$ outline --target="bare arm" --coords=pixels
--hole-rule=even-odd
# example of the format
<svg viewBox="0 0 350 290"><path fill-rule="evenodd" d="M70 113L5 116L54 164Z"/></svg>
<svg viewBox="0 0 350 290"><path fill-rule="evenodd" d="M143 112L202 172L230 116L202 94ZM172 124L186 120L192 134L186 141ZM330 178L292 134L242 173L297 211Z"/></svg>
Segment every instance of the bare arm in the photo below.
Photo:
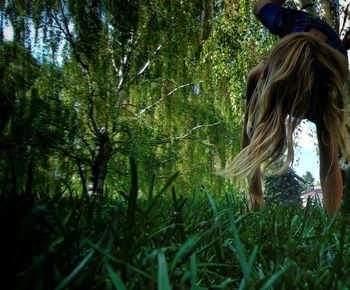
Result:
<svg viewBox="0 0 350 290"><path fill-rule="evenodd" d="M272 3L277 4L282 6L286 1L284 0L259 0L254 6L254 14L257 18L261 9L265 4Z"/></svg>

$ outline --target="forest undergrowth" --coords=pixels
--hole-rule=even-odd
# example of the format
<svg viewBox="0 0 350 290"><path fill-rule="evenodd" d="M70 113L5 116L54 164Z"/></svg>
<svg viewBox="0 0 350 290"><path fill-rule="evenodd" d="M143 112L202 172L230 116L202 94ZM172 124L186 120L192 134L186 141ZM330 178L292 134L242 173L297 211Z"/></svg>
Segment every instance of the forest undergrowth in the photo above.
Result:
<svg viewBox="0 0 350 290"><path fill-rule="evenodd" d="M223 196L217 196L203 188L194 193L182 192L176 189L176 173L161 186L155 186L154 179L150 180L148 194L139 192L136 166L131 166L130 190L120 193L119 198L93 198L81 197L66 190L41 199L39 195L2 195L0 205L3 251L1 282L5 289L214 289L346 289L350 282L350 247L349 218L339 213L332 219L328 218L320 205L310 201L305 208L288 205L269 205L248 213L243 197L235 192L229 192Z"/></svg>

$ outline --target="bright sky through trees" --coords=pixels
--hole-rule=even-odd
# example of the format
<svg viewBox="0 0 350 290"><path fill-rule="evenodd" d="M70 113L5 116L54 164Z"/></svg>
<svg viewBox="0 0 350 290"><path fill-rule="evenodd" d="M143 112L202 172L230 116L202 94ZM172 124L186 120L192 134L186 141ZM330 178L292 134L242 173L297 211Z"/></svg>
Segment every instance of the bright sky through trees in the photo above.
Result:
<svg viewBox="0 0 350 290"><path fill-rule="evenodd" d="M8 26L4 28L4 38L7 40L13 40L13 29L10 27Z"/></svg>
<svg viewBox="0 0 350 290"><path fill-rule="evenodd" d="M295 152L295 161L297 158L299 162L295 162L294 168L299 176L305 175L306 171L310 171L317 182L319 181L319 158L316 152L317 140L315 132L316 132L314 124L305 120L300 126L301 130L300 138L298 142L299 147Z"/></svg>

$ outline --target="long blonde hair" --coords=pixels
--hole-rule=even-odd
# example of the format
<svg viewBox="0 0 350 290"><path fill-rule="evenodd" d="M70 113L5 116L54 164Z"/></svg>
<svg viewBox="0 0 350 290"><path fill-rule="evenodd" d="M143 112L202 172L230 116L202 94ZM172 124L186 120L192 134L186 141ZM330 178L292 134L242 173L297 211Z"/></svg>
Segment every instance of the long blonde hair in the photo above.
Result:
<svg viewBox="0 0 350 290"><path fill-rule="evenodd" d="M309 33L294 33L283 38L277 43L269 54L265 68L257 84L256 88L248 105L248 111L247 134L250 140L250 144L242 150L228 167L220 173L234 177L251 177L262 164L269 165L283 155L287 151L286 158L281 172L289 166L294 161L294 153L292 139L293 132L297 125L305 118L315 122L321 122L332 137L346 159L350 160L350 153L347 144L348 140L347 123L347 96L346 81L348 72L347 61L344 55L339 52Z"/></svg>

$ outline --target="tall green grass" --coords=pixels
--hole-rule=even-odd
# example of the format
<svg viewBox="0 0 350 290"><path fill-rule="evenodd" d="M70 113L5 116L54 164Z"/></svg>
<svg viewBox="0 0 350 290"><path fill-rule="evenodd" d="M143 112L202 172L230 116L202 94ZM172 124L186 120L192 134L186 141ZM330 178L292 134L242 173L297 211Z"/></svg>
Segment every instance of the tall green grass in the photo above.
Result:
<svg viewBox="0 0 350 290"><path fill-rule="evenodd" d="M348 217L339 213L330 220L319 205L309 202L306 208L287 206L269 206L253 212L247 212L245 204L236 193L228 193L224 196L216 196L202 188L194 195L175 188L176 173L162 185L156 186L153 178L150 182L148 196L140 196L136 166L131 162L130 192L120 192L121 200L95 199L93 213L89 213L89 202L84 198L63 195L59 193L49 198L35 201L23 201L20 197L15 201L3 195L1 205L2 249L2 266L1 279L2 289L204 289L346 289L350 283L350 238Z"/></svg>

